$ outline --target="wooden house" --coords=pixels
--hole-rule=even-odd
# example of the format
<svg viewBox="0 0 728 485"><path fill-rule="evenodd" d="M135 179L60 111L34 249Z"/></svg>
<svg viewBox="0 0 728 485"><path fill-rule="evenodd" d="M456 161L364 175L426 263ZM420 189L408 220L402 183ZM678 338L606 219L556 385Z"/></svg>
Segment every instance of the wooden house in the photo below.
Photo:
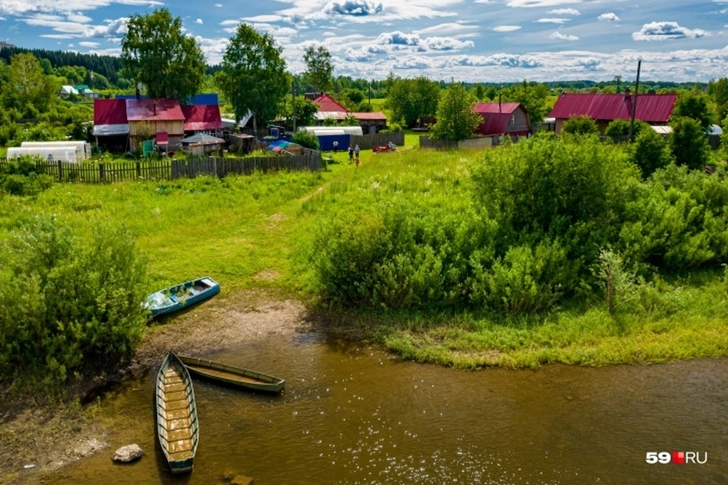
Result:
<svg viewBox="0 0 728 485"><path fill-rule="evenodd" d="M159 138L158 134L166 134L168 139L168 150L178 150L180 146L179 142L185 135L184 126L185 118L178 101L173 99L126 99L126 109L129 126L130 147L132 151L136 151L140 142L148 139Z"/></svg>
<svg viewBox="0 0 728 485"><path fill-rule="evenodd" d="M513 102L502 103L494 102L492 103L476 103L473 108L473 111L482 117L483 121L476 129L476 133L485 136L498 136L507 134L513 137L520 136L528 136L531 132L531 125L530 118L528 114L521 103Z"/></svg>
<svg viewBox="0 0 728 485"><path fill-rule="evenodd" d="M380 112L349 112L347 108L342 105L325 93L313 101L319 106L319 110L315 116L316 120L319 125L323 124L326 119L333 119L340 123L348 117L354 117L363 131L363 133L376 133L386 128L387 122L387 116Z"/></svg>
<svg viewBox="0 0 728 485"><path fill-rule="evenodd" d="M555 134L560 134L565 121L574 117L588 117L596 121L602 135L609 124L616 119L627 120L631 119L635 97L628 90L621 94L591 93L563 93L558 99L549 117L555 118ZM678 97L676 94L638 94L635 118L653 125L667 125Z"/></svg>

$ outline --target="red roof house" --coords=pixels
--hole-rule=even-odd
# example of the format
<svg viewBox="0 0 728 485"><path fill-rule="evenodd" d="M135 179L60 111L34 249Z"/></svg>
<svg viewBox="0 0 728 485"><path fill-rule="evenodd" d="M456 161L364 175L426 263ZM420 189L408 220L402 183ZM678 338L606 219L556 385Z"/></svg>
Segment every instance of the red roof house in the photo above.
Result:
<svg viewBox="0 0 728 485"><path fill-rule="evenodd" d="M169 149L175 149L179 147L179 141L184 135L184 127L185 117L177 100L171 99L133 99L125 99L127 116L129 123L130 144L132 152L136 149L142 136L152 135L154 137L158 133L167 133L169 142Z"/></svg>
<svg viewBox="0 0 728 485"><path fill-rule="evenodd" d="M184 132L210 131L223 130L223 125L218 105L188 105L181 107L185 120L184 125Z"/></svg>
<svg viewBox="0 0 728 485"><path fill-rule="evenodd" d="M319 106L319 112L336 112L347 113L348 111L345 107L340 104L326 93L325 93L318 98L313 102Z"/></svg>
<svg viewBox="0 0 728 485"><path fill-rule="evenodd" d="M521 104L516 102L500 103L476 103L472 110L483 118L483 122L476 128L476 133L485 136L494 136L506 134L514 136L527 136L531 131L531 125L529 116Z"/></svg>
<svg viewBox="0 0 728 485"><path fill-rule="evenodd" d="M626 92L622 94L584 93L563 93L559 98L549 116L556 119L556 134L560 133L564 122L568 119L573 117L586 116L596 120L602 134L610 122L617 119L630 120L635 96ZM640 94L637 98L636 119L654 125L663 125L668 123L678 97L676 94Z"/></svg>
<svg viewBox="0 0 728 485"><path fill-rule="evenodd" d="M126 104L124 100L110 99L94 99L94 121L93 136L108 136L127 135L129 132L129 127L126 109Z"/></svg>

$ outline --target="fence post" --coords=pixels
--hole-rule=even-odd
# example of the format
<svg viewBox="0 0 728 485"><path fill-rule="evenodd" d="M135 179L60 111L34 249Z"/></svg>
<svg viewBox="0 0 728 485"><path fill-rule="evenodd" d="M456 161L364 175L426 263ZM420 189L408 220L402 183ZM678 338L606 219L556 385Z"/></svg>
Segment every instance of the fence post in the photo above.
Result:
<svg viewBox="0 0 728 485"><path fill-rule="evenodd" d="M99 163L99 169L100 177L100 181L104 181L105 170L104 169L104 165L103 163Z"/></svg>
<svg viewBox="0 0 728 485"><path fill-rule="evenodd" d="M59 159L58 164L58 177L59 177L58 181L61 182L63 179L63 172L62 163Z"/></svg>
<svg viewBox="0 0 728 485"><path fill-rule="evenodd" d="M136 164L136 172L137 178L141 178L141 170L140 163L137 159L135 166Z"/></svg>

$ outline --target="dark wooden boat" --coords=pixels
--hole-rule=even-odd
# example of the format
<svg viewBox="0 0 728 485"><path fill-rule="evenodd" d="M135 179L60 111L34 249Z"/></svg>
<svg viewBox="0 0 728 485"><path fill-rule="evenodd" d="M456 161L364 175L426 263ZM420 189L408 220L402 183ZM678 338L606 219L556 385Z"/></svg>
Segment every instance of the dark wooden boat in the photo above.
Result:
<svg viewBox="0 0 728 485"><path fill-rule="evenodd" d="M285 380L280 378L259 372L203 359L189 357L179 356L180 361L184 363L190 373L225 383L258 391L272 392L277 393L282 391L285 386Z"/></svg>
<svg viewBox="0 0 728 485"><path fill-rule="evenodd" d="M170 352L164 361L158 373L155 393L157 425L157 432L159 441L172 473L192 472L194 460L199 440L199 429L195 399L192 380L186 367L174 353Z"/></svg>
<svg viewBox="0 0 728 485"><path fill-rule="evenodd" d="M152 317L167 314L178 311L209 298L219 293L221 285L208 276L188 281L154 293L148 297L145 303L145 307L151 311Z"/></svg>

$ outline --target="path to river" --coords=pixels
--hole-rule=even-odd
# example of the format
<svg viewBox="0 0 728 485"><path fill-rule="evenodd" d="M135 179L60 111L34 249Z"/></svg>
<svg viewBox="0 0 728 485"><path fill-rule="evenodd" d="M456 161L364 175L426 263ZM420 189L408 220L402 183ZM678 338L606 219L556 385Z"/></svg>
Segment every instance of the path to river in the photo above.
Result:
<svg viewBox="0 0 728 485"><path fill-rule="evenodd" d="M348 483L415 484L462 484L487 483L728 484L728 359L704 360L661 365L584 368L555 365L527 371L491 369L472 372L406 362L376 348L345 343L312 330L303 306L286 300L245 308L214 306L186 315L152 338L140 355L143 375L102 396L103 414L112 425L107 438L111 448L58 470L44 481L51 484L146 483L214 484L241 474L255 479L255 485ZM200 442L192 475L180 477L170 475L154 437L153 386L157 368L168 348L282 376L287 382L285 392L277 398L194 381L200 424ZM646 464L646 452L696 451L705 464ZM109 459L115 448L136 442L148 453L137 464L117 466Z"/></svg>

